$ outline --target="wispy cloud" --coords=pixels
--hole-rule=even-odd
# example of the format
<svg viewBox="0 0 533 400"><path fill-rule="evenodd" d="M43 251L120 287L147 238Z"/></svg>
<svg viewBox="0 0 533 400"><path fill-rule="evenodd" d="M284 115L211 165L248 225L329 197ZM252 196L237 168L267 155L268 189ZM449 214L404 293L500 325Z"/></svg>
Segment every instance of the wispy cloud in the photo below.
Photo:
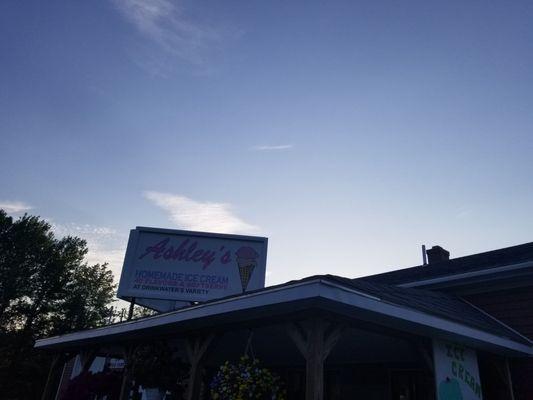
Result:
<svg viewBox="0 0 533 400"><path fill-rule="evenodd" d="M18 213L26 211L31 210L33 207L23 202L19 201L0 201L0 209L2 209L8 213Z"/></svg>
<svg viewBox="0 0 533 400"><path fill-rule="evenodd" d="M166 211L169 215L170 220L176 224L179 228L191 230L204 231L211 231L223 233L251 233L256 232L258 228L244 221L233 213L231 205L224 203L206 202L202 202L191 199L181 195L172 194L153 191L145 191L144 196L156 205Z"/></svg>
<svg viewBox="0 0 533 400"><path fill-rule="evenodd" d="M463 208L459 210L456 215L456 218L463 219L470 217L471 213L471 210L466 208Z"/></svg>
<svg viewBox="0 0 533 400"><path fill-rule="evenodd" d="M86 240L89 252L86 259L89 264L103 263L107 262L114 275L116 280L118 281L124 258L127 241L127 235L105 226L96 226L88 224L81 224L71 223L63 224L57 223L47 218L51 223L53 231L57 236L61 237L69 235L79 237Z"/></svg>
<svg viewBox="0 0 533 400"><path fill-rule="evenodd" d="M181 1L159 0L110 0L115 4L116 8L125 19L133 25L136 29L150 44L144 48L138 56L137 63L155 74L166 74L177 59L191 64L200 65L204 64L209 49L216 43L220 41L222 33L211 27L206 26L187 17L180 5Z"/></svg>
<svg viewBox="0 0 533 400"><path fill-rule="evenodd" d="M293 144L281 144L279 145L263 145L253 146L251 149L255 151L271 151L288 150L294 147Z"/></svg>

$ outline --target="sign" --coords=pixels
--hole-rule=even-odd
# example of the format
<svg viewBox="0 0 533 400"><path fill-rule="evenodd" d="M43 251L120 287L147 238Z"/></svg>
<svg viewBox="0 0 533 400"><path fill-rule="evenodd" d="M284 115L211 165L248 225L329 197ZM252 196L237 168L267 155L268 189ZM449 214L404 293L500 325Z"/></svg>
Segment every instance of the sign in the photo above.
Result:
<svg viewBox="0 0 533 400"><path fill-rule="evenodd" d="M166 312L173 311L180 308L184 307L190 304L189 302L170 300L163 300L157 299L145 298L135 297L135 304L154 310L161 312Z"/></svg>
<svg viewBox="0 0 533 400"><path fill-rule="evenodd" d="M437 396L437 400L482 400L482 393L476 351L455 343L433 340L433 347Z"/></svg>
<svg viewBox="0 0 533 400"><path fill-rule="evenodd" d="M188 302L205 301L261 288L265 285L267 238L257 237L138 227L131 230L117 295L122 299L131 300L134 296L140 304L170 304L177 301Z"/></svg>

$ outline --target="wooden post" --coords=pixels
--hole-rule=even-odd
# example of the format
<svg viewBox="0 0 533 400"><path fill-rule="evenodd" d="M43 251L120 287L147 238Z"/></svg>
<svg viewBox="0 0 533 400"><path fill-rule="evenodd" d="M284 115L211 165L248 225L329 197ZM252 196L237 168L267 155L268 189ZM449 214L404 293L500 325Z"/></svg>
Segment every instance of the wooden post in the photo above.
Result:
<svg viewBox="0 0 533 400"><path fill-rule="evenodd" d="M201 373L203 361L205 360L206 351L214 338L214 334L209 334L211 335L192 338L186 340L185 346L190 365L189 379L187 389L187 400L195 400L199 399L201 383Z"/></svg>
<svg viewBox="0 0 533 400"><path fill-rule="evenodd" d="M505 357L505 374L507 377L507 387L509 390L509 400L514 400L513 380L511 376L511 369L509 366L509 359Z"/></svg>
<svg viewBox="0 0 533 400"><path fill-rule="evenodd" d="M432 353L432 349L425 345L421 343L417 343L415 346L416 349L422 358L428 371L434 374L434 365Z"/></svg>
<svg viewBox="0 0 533 400"><path fill-rule="evenodd" d="M134 297L132 297L131 300L127 319L128 321L132 319L133 317L134 310L136 298Z"/></svg>
<svg viewBox="0 0 533 400"><path fill-rule="evenodd" d="M74 362L74 358L76 357L77 353L66 353L64 356L60 358L60 362L62 365L59 381L57 387L56 393L54 397L55 400L60 399L63 393L64 386L68 387L68 382L70 381L70 377L72 372L73 371L69 369L67 372L67 367L70 362Z"/></svg>
<svg viewBox="0 0 533 400"><path fill-rule="evenodd" d="M338 325L336 326L328 322L321 318L314 318L308 321L305 328L293 323L287 326L288 333L306 361L306 400L323 400L324 396L324 363L331 351L342 335L344 328Z"/></svg>
<svg viewBox="0 0 533 400"><path fill-rule="evenodd" d="M51 364L44 389L41 398L41 400L47 400L51 398L52 390L53 379L56 372L57 364L58 366L61 355L58 353L53 356Z"/></svg>
<svg viewBox="0 0 533 400"><path fill-rule="evenodd" d="M428 372L434 375L435 371L434 372L433 349L431 343L423 338L414 339L410 337L407 341L413 350L413 352L418 354L421 358L421 359L425 366Z"/></svg>
<svg viewBox="0 0 533 400"><path fill-rule="evenodd" d="M431 374L431 384L432 390L425 393L421 392L421 396L428 396L432 393L436 393L437 389L435 381L435 371L433 349L430 341L428 344L428 341L422 338L417 339L410 339L409 341L414 351L419 354L426 368L429 376ZM389 392L393 389L390 387L391 383L389 380Z"/></svg>
<svg viewBox="0 0 533 400"><path fill-rule="evenodd" d="M508 359L503 357L499 363L497 359L493 359L493 364L499 375L503 384L508 392L508 400L514 400L514 394L511 375Z"/></svg>
<svg viewBox="0 0 533 400"><path fill-rule="evenodd" d="M505 387L508 392L508 400L514 400L514 394L511 376L508 359L506 358L501 359L491 358L490 361L497 372L501 381Z"/></svg>
<svg viewBox="0 0 533 400"><path fill-rule="evenodd" d="M505 373L506 377L507 387L509 391L509 398L510 400L514 400L515 399L514 394L512 379L508 358L505 358L504 363Z"/></svg>
<svg viewBox="0 0 533 400"><path fill-rule="evenodd" d="M135 351L135 347L133 346L128 346L123 349L124 364L123 375L120 393L119 400L128 400L130 397L132 372L132 368L133 356Z"/></svg>

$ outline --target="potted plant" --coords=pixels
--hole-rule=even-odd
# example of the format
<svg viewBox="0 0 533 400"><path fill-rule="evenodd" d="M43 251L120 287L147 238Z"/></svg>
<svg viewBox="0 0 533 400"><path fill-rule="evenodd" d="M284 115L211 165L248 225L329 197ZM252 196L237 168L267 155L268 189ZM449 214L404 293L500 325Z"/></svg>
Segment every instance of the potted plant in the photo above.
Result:
<svg viewBox="0 0 533 400"><path fill-rule="evenodd" d="M210 393L213 400L249 400L253 399L266 400L285 400L286 394L281 381L279 377L267 369L261 367L258 359L252 359L247 356L244 356L236 363L225 362L218 370L212 379L210 385Z"/></svg>

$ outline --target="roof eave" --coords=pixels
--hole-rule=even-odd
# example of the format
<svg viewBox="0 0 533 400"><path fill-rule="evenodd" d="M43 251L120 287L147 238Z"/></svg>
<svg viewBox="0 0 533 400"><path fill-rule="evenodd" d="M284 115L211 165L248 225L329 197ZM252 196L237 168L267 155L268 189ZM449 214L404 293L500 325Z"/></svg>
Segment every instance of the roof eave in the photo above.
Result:
<svg viewBox="0 0 533 400"><path fill-rule="evenodd" d="M45 349L58 349L99 342L105 338L113 337L118 339L134 332L140 334L144 331L165 327L169 328L196 320L208 320L223 315L227 319L235 318L235 314L253 310L255 311L267 307L276 306L282 309L288 305L313 299L327 300L332 307L340 312L341 307L348 311L344 314L353 319L360 319L387 326L393 326L405 331L436 338L461 341L476 347L490 350L507 355L533 355L533 346L528 345L456 322L405 307L385 302L378 298L324 278L316 279L294 283L240 296L199 305L185 309L130 322L38 340L34 347Z"/></svg>

